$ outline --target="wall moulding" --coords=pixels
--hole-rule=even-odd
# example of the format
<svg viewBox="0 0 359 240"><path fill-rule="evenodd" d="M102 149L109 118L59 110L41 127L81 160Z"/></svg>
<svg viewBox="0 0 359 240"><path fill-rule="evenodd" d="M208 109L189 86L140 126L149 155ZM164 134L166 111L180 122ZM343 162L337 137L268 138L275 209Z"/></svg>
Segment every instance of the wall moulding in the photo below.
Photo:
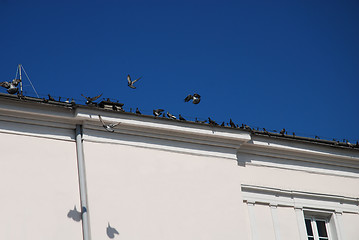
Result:
<svg viewBox="0 0 359 240"><path fill-rule="evenodd" d="M319 210L335 212L344 212L348 213L359 214L359 198L355 198L346 196L325 194L321 193L310 192L306 192L291 190L275 188L266 187L262 186L241 184L242 195L244 202L248 202L272 205L289 207L298 208L305 210L315 209Z"/></svg>

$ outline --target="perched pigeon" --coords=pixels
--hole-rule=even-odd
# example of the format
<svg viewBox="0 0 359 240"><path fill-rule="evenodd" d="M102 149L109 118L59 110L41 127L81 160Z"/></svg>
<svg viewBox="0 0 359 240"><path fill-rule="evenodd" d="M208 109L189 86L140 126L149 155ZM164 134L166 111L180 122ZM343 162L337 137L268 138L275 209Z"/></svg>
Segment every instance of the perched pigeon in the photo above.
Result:
<svg viewBox="0 0 359 240"><path fill-rule="evenodd" d="M281 135L284 135L286 130L285 129L284 127L280 132Z"/></svg>
<svg viewBox="0 0 359 240"><path fill-rule="evenodd" d="M129 74L127 77L128 85L130 88L135 89L137 88L134 86L133 85L135 82L142 78L142 77L139 78L133 81L131 81L131 78Z"/></svg>
<svg viewBox="0 0 359 240"><path fill-rule="evenodd" d="M201 96L199 94L195 93L192 95L189 94L184 100L186 102L190 102L188 101L192 100L193 104L198 104L200 102L201 98Z"/></svg>
<svg viewBox="0 0 359 240"><path fill-rule="evenodd" d="M114 129L113 128L120 124L120 122L116 123L114 123L106 125L102 119L100 115L98 115L101 122L104 128L109 132L114 132Z"/></svg>
<svg viewBox="0 0 359 240"><path fill-rule="evenodd" d="M179 120L184 121L185 121L187 120L180 115L182 114L179 114Z"/></svg>
<svg viewBox="0 0 359 240"><path fill-rule="evenodd" d="M68 99L64 102L66 103L70 103L69 98L66 98Z"/></svg>
<svg viewBox="0 0 359 240"><path fill-rule="evenodd" d="M217 126L218 124L213 120L209 118L211 117L208 117L208 121L210 125Z"/></svg>
<svg viewBox="0 0 359 240"><path fill-rule="evenodd" d="M155 109L154 111L153 109L153 114L155 117L159 117L164 110L162 109Z"/></svg>
<svg viewBox="0 0 359 240"><path fill-rule="evenodd" d="M48 96L48 100L55 101L56 101L49 93Z"/></svg>
<svg viewBox="0 0 359 240"><path fill-rule="evenodd" d="M220 126L223 127L225 126L225 123L224 120Z"/></svg>
<svg viewBox="0 0 359 240"><path fill-rule="evenodd" d="M10 82L5 82L7 81L1 82L0 81L0 86L6 88L8 93L10 94L14 94L18 92L18 90L17 85L22 81L19 79L15 79Z"/></svg>
<svg viewBox="0 0 359 240"><path fill-rule="evenodd" d="M101 93L100 95L90 98L92 97L87 97L82 94L80 95L87 99L86 104L88 105L89 104L93 104L93 101L95 101L103 95Z"/></svg>
<svg viewBox="0 0 359 240"><path fill-rule="evenodd" d="M178 119L176 117L168 112L167 113L168 118L173 119Z"/></svg>
<svg viewBox="0 0 359 240"><path fill-rule="evenodd" d="M108 224L108 228L107 226L106 232L107 236L112 239L115 237L115 234L119 235L119 233L115 228L111 227L109 223Z"/></svg>
<svg viewBox="0 0 359 240"><path fill-rule="evenodd" d="M230 121L230 125L232 128L236 128L236 126L232 120L231 118Z"/></svg>
<svg viewBox="0 0 359 240"><path fill-rule="evenodd" d="M141 113L137 107L136 109L136 114L142 115L141 114Z"/></svg>

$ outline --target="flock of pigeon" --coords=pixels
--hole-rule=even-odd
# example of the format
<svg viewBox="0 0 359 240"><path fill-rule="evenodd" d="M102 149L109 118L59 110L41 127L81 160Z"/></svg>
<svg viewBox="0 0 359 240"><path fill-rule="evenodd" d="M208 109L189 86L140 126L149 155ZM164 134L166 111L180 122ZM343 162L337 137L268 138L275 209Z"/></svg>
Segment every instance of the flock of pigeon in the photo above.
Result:
<svg viewBox="0 0 359 240"><path fill-rule="evenodd" d="M264 134L269 136L278 134L275 130L273 131L274 133L269 132L264 128L261 130L252 128L247 125L243 124L240 125L236 124L230 119L229 123L225 124L225 121L220 124L216 123L215 121L208 117L208 120L201 121L196 118L194 122L201 123L206 123L212 126L220 126L222 127L227 126L233 128L238 128L242 129L255 133ZM18 84L22 81L19 79L15 79L10 82L0 82L0 86L6 88L9 94L16 94L17 92L19 98L23 97L21 92L19 94ZM172 114L167 111L166 113L164 109L154 109L152 114L156 117L160 117L167 118L174 120L187 121L179 114L178 118ZM199 104L201 100L201 96L197 93L187 95L184 99L185 102L190 102L191 100L193 104ZM98 104L99 103L94 102L102 96L102 94L94 97L87 97L82 94L80 95L86 99L86 105L95 106L102 106ZM109 132L114 132L114 128L121 123L114 123L106 124L103 120L99 114L99 119L104 128ZM102 101L112 106L113 110L119 111L124 111L122 107L124 104L116 102L117 103L110 101L108 98L106 101ZM127 75L127 82L128 86L132 89L137 89L134 85L137 81L141 79L142 76L132 81L130 75ZM359 148L359 144L357 140L355 145L350 143L347 139L343 139L343 143L350 147ZM61 102L61 96L57 101L48 93L48 99L43 98L43 101L46 102L50 101ZM279 133L282 136L289 136L284 127ZM76 105L75 101L71 98L71 102L68 97L65 103L70 103L74 106ZM334 139L333 140L338 146L338 144L342 145L338 140ZM137 107L135 113L140 115L141 113ZM293 131L292 136L297 137ZM317 135L314 139L320 139Z"/></svg>

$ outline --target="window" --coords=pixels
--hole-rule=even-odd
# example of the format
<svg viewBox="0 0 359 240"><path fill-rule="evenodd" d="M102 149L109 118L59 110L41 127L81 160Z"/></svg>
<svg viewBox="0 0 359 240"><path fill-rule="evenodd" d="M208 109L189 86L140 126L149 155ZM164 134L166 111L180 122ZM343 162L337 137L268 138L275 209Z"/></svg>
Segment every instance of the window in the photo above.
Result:
<svg viewBox="0 0 359 240"><path fill-rule="evenodd" d="M330 240L329 235L329 224L327 219L319 218L315 217L311 216L313 217L305 217L305 222L308 240Z"/></svg>

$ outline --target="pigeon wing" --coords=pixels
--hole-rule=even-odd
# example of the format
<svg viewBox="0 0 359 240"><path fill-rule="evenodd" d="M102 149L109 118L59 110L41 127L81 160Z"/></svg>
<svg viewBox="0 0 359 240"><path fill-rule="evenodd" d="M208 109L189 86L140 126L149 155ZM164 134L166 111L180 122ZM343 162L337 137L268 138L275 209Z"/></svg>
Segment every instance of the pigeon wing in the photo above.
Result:
<svg viewBox="0 0 359 240"><path fill-rule="evenodd" d="M193 97L193 96L189 94L184 100L186 102L190 101Z"/></svg>
<svg viewBox="0 0 359 240"><path fill-rule="evenodd" d="M119 123L113 123L109 125L112 129L113 128L120 124L122 122L117 122Z"/></svg>
<svg viewBox="0 0 359 240"><path fill-rule="evenodd" d="M84 96L82 93L81 96L82 96L88 100L91 98Z"/></svg>
<svg viewBox="0 0 359 240"><path fill-rule="evenodd" d="M0 86L6 88L10 88L10 83L5 81L6 82L0 82Z"/></svg>
<svg viewBox="0 0 359 240"><path fill-rule="evenodd" d="M98 115L99 117L100 122L101 120L102 125L106 126L104 125L106 125L102 119L100 115Z"/></svg>
<svg viewBox="0 0 359 240"><path fill-rule="evenodd" d="M91 98L90 97L90 101L94 101L101 97L103 94L103 93L95 97Z"/></svg>
<svg viewBox="0 0 359 240"><path fill-rule="evenodd" d="M134 83L142 78L142 76L137 79L133 81L132 82L133 85Z"/></svg>
<svg viewBox="0 0 359 240"><path fill-rule="evenodd" d="M193 94L194 97L198 98L202 97L198 94L197 93Z"/></svg>
<svg viewBox="0 0 359 240"><path fill-rule="evenodd" d="M129 74L127 77L128 84L129 84L133 83L131 82L131 78Z"/></svg>

